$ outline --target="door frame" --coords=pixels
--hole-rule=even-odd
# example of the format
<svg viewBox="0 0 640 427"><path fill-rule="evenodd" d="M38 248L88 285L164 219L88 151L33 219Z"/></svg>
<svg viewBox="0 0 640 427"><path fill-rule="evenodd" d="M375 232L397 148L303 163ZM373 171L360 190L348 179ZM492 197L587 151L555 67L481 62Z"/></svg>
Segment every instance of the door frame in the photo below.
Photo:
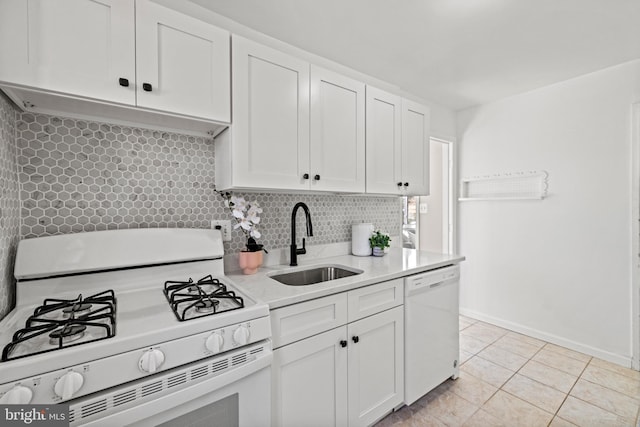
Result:
<svg viewBox="0 0 640 427"><path fill-rule="evenodd" d="M640 370L640 103L633 103L632 108L632 176L631 194L632 216L631 232L632 238L631 268L632 314L632 358L631 363L633 369Z"/></svg>
<svg viewBox="0 0 640 427"><path fill-rule="evenodd" d="M448 147L448 153L449 157L447 166L448 184L447 228L446 233L443 233L443 243L445 238L447 239L447 246L450 253L456 253L457 249L457 184L457 148L455 142L455 138L449 137L440 138L435 136L430 138L430 142L436 142L444 144ZM418 221L417 233L420 233L420 225Z"/></svg>

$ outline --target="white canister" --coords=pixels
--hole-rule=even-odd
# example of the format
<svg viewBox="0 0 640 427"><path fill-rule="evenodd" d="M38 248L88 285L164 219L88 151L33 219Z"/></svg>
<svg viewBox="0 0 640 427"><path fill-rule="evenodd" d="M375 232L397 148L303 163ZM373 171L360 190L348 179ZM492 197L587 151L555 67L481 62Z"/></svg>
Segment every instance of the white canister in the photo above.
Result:
<svg viewBox="0 0 640 427"><path fill-rule="evenodd" d="M369 223L359 223L352 225L352 254L356 256L370 256L372 252L369 242L369 238L372 234L374 229L373 224Z"/></svg>

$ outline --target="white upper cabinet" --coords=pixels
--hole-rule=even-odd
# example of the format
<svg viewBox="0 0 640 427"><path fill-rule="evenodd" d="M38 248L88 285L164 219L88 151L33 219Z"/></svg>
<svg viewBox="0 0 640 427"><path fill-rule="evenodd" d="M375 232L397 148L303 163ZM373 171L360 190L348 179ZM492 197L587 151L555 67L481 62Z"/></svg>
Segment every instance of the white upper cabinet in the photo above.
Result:
<svg viewBox="0 0 640 427"><path fill-rule="evenodd" d="M367 170L366 189L367 193L392 194L402 194L402 155L401 140L402 136L401 129L401 97L372 87L367 85L366 92L367 96L366 115L366 166Z"/></svg>
<svg viewBox="0 0 640 427"><path fill-rule="evenodd" d="M229 33L197 19L176 12L147 0L137 0L136 7L137 96L137 106L146 108L167 111L179 112L186 115L226 122L230 122L230 56Z"/></svg>
<svg viewBox="0 0 640 427"><path fill-rule="evenodd" d="M339 192L364 192L365 188L365 84L330 71L311 65L311 96L310 171L311 189Z"/></svg>
<svg viewBox="0 0 640 427"><path fill-rule="evenodd" d="M309 67L308 63L273 49L234 35L232 43L233 55L232 63L233 73L233 126L231 132L230 158L215 157L217 161L216 173L219 168L228 168L232 175L227 179L216 180L219 189L233 187L300 190L308 188L308 180L302 176L309 173ZM222 138L228 137L228 131Z"/></svg>
<svg viewBox="0 0 640 427"><path fill-rule="evenodd" d="M39 0L3 0L0 4L0 81L43 89L55 92L66 93L131 105L135 104L135 49L134 2L126 0L69 0L61 1ZM120 86L120 79L128 80L130 87Z"/></svg>
<svg viewBox="0 0 640 427"><path fill-rule="evenodd" d="M424 106L384 91L367 86L367 107L366 122L367 130L366 143L367 193L405 195L429 195L429 142L430 120L429 109Z"/></svg>
<svg viewBox="0 0 640 427"><path fill-rule="evenodd" d="M365 150L364 127L365 95L364 84L324 69L274 49L234 35L232 43L233 95L233 127L216 139L216 185L221 189L308 190L340 192L364 192L365 168L364 154Z"/></svg>
<svg viewBox="0 0 640 427"><path fill-rule="evenodd" d="M9 95L28 101L32 93L57 95L61 111L75 114L96 115L113 111L96 105L106 103L151 111L159 111L211 121L230 122L230 33L204 22L146 0L1 0L0 8L0 82L14 89ZM40 107L51 103L47 99L33 95ZM97 102L94 108L85 101ZM66 100L76 98L76 104Z"/></svg>
<svg viewBox="0 0 640 427"><path fill-rule="evenodd" d="M429 176L430 116L429 109L424 106L406 99L402 99L402 175L403 191L409 195L429 195Z"/></svg>

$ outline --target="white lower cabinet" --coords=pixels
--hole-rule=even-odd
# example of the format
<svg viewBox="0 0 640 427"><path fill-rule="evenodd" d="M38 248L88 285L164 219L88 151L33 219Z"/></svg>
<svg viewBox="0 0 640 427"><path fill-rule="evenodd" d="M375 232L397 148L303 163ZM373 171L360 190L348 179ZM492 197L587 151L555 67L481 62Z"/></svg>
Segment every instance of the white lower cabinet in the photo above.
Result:
<svg viewBox="0 0 640 427"><path fill-rule="evenodd" d="M323 323L318 316L320 307L334 307L336 310L326 310L327 324L332 324L337 318L345 319L347 305L334 303L346 295L350 301L375 301L380 311L362 318L360 313L349 314L350 323L344 322L341 326L303 338L275 349L272 371L273 375L272 412L274 426L369 426L403 402L404 392L404 319L401 279L360 288L349 292L302 303L272 311L272 323L274 331L274 343L288 342L279 338L280 334L292 336L296 330L307 329L301 321L309 318L309 312L313 312L314 325ZM358 304L350 304L348 308L353 309Z"/></svg>
<svg viewBox="0 0 640 427"><path fill-rule="evenodd" d="M348 410L349 426L369 426L385 414L402 403L404 394L404 322L403 307L400 306L349 324L347 329L349 338L348 349Z"/></svg>
<svg viewBox="0 0 640 427"><path fill-rule="evenodd" d="M274 426L321 426L326 427L347 425L347 364L348 356L346 348L341 347L341 342L346 342L346 327L340 327L277 349L274 352L272 376L273 380L272 398L273 404L272 413Z"/></svg>

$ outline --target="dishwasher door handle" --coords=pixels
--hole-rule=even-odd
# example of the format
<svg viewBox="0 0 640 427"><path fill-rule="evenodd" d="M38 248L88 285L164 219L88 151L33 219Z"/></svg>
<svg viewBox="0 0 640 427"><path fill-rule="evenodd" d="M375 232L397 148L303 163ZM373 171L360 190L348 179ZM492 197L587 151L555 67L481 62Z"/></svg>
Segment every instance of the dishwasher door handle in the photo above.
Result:
<svg viewBox="0 0 640 427"><path fill-rule="evenodd" d="M451 283L456 282L457 279L451 279L447 280L443 280L438 282L432 283L425 281L409 283L404 294L408 297L415 295L426 293L430 291L440 287Z"/></svg>
<svg viewBox="0 0 640 427"><path fill-rule="evenodd" d="M405 296L408 296L419 293L427 292L432 289L445 285L449 283L458 281L459 277L459 268L456 266L433 271L418 275L405 277Z"/></svg>

